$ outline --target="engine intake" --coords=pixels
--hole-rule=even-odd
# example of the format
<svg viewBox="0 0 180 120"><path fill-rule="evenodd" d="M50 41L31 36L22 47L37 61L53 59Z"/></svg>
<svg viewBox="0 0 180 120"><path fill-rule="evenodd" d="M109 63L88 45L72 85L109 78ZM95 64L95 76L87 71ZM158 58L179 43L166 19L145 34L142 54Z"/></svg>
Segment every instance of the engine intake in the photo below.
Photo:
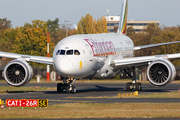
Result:
<svg viewBox="0 0 180 120"><path fill-rule="evenodd" d="M153 61L148 67L147 70L147 76L149 80L153 85L158 86L163 86L171 82L173 81L171 80L174 80L176 73L176 71L174 65L169 61L165 59L161 59Z"/></svg>
<svg viewBox="0 0 180 120"><path fill-rule="evenodd" d="M20 59L16 59L16 60L11 61L5 66L4 71L4 75L6 82L12 86L19 87L17 86L21 86L27 83L31 80L33 72L32 71L32 67L25 61Z"/></svg>

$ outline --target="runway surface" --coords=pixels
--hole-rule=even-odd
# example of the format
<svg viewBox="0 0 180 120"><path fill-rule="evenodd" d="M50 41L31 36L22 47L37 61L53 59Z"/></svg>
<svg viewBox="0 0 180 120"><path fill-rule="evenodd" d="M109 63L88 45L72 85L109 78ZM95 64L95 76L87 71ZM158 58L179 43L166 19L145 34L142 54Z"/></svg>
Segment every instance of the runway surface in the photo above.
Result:
<svg viewBox="0 0 180 120"><path fill-rule="evenodd" d="M55 104L70 103L85 103L83 102L90 103L140 103L144 102L149 103L178 103L180 102L180 98L102 98L102 96L105 96L110 97L115 96L120 93L127 93L129 92L125 90L126 88L126 84L115 83L111 84L93 83L90 84L86 83L78 83L75 85L77 89L77 93L75 94L67 94L65 91L61 93L59 93L55 90L51 91L47 91L20 93L16 93L0 94L0 99L4 99L2 100L9 99L48 99L49 101L49 105ZM141 94L146 94L167 92L178 91L179 88L180 90L180 84L170 84L166 86L160 87L156 87L150 84L143 84L142 87L142 91L138 93ZM56 87L57 83L30 83L24 86L26 87L30 86L49 87ZM3 86L9 86L8 84L4 83L0 83L0 87ZM96 97L94 98L81 98L83 97Z"/></svg>
<svg viewBox="0 0 180 120"><path fill-rule="evenodd" d="M52 119L55 120L179 120L179 118L81 118L83 119L77 118L79 119ZM40 120L38 119L20 119L23 120ZM0 119L3 120L12 120L10 119ZM51 119L44 119L47 120L53 120Z"/></svg>

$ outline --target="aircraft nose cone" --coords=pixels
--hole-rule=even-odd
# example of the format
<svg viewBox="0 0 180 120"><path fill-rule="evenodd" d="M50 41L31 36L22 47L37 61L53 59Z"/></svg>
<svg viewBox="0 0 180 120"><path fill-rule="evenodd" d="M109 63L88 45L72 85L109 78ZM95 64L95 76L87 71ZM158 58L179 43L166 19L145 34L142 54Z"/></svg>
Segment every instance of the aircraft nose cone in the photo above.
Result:
<svg viewBox="0 0 180 120"><path fill-rule="evenodd" d="M64 58L60 60L59 59L59 63L58 61L56 68L57 67L59 72L64 75L70 75L72 73L73 69L73 64L68 58Z"/></svg>

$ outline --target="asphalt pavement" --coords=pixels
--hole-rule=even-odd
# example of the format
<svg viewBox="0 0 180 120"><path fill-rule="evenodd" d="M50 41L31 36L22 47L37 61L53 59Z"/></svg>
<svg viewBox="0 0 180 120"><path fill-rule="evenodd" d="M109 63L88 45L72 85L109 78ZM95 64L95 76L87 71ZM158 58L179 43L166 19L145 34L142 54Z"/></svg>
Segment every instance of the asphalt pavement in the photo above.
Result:
<svg viewBox="0 0 180 120"><path fill-rule="evenodd" d="M55 90L45 91L41 91L22 93L16 93L0 94L0 99L6 100L7 99L48 99L50 105L55 104L71 103L75 103L80 102L80 103L84 102L89 103L139 103L143 102L150 103L178 103L180 102L180 98L113 98L113 96L117 96L117 94L121 93L121 94L125 93L125 94L129 93L133 93L135 91L130 92L126 91L126 84L116 83L111 84L93 83L79 83L75 84L78 92L75 94L67 94L65 91L61 93L59 93ZM166 93L174 91L178 91L180 88L180 84L170 84L166 86L161 87L157 87L150 84L142 84L142 91L138 93L141 94L161 93L165 92ZM24 86L26 87L30 86L41 87L56 87L58 83L30 83ZM0 86L10 86L6 83L0 83ZM106 96L109 98L104 98L104 96Z"/></svg>

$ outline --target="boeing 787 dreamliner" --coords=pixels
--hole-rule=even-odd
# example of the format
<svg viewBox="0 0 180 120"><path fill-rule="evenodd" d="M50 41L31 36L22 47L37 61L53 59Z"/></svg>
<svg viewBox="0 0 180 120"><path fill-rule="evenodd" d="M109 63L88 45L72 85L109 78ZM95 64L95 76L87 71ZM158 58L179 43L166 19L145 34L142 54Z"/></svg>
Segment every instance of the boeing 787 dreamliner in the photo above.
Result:
<svg viewBox="0 0 180 120"><path fill-rule="evenodd" d="M135 74L135 68L139 68L147 66L147 75L149 82L156 86L162 86L167 84L171 82L175 78L176 72L174 65L168 59L175 59L180 58L180 53L174 54L160 55L152 56L134 57L134 51L151 47L159 46L163 45L179 43L180 41L148 45L140 46L135 47L133 42L130 38L125 35L126 31L127 23L128 0L124 0L120 18L119 25L117 33L92 34L80 35L75 35L67 37L59 42L56 46L54 50L52 58L36 56L17 54L4 52L0 52L0 57L14 58L15 60L10 61L4 68L4 76L7 83L12 86L21 86L27 83L31 80L33 71L31 67L28 63L29 61L53 65L58 74L64 78L63 83L57 83L57 91L60 92L64 90L74 93L77 91L74 84L77 78L89 77L90 78L96 77L97 78L105 78L117 75L124 71L132 80L132 82L126 84L126 89L129 91L134 89L138 91L141 90L141 83L137 82ZM68 78L75 78L72 80Z"/></svg>

